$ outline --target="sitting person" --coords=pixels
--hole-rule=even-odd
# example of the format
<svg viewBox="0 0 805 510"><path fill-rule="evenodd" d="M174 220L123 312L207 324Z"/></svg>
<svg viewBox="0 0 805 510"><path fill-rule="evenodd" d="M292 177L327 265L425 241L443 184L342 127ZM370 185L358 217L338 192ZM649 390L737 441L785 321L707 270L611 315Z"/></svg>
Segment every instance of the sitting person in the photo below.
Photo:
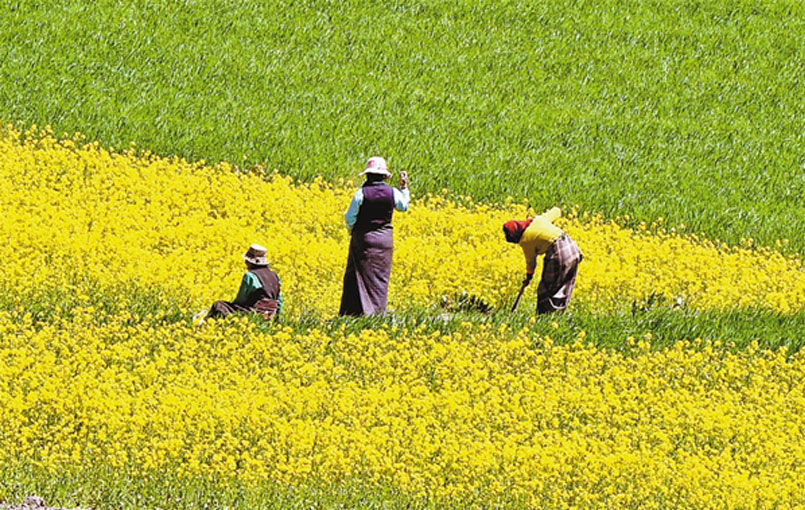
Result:
<svg viewBox="0 0 805 510"><path fill-rule="evenodd" d="M244 275L237 296L233 302L216 301L207 315L209 319L228 315L237 312L253 312L258 313L269 319L276 318L282 310L283 300L280 289L281 282L277 274L268 268L268 262L266 258L266 248L256 244L252 244L243 256L245 260L248 270Z"/></svg>

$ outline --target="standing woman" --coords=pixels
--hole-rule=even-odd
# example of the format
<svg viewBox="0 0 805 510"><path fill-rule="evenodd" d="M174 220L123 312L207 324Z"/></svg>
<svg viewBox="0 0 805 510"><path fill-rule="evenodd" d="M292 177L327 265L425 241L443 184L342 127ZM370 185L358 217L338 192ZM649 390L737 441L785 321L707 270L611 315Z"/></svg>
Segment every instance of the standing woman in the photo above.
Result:
<svg viewBox="0 0 805 510"><path fill-rule="evenodd" d="M388 287L391 268L393 248L393 239L391 222L394 210L407 211L410 199L406 172L400 172L399 190L383 182L392 176L383 157L370 157L362 174L367 178L360 189L355 193L345 216L347 227L351 232L351 237L348 260L343 282L343 288L339 314L352 316L371 315L384 312L386 308Z"/></svg>
<svg viewBox="0 0 805 510"><path fill-rule="evenodd" d="M561 210L555 207L542 214L526 220L512 220L505 223L503 229L507 242L518 244L523 250L526 261L526 275L522 284L524 288L529 285L537 265L537 256L545 254L542 276L537 290L538 298L537 314L542 314L564 310L568 305L574 288L579 264L583 256L576 243L562 230L551 223L561 216Z"/></svg>

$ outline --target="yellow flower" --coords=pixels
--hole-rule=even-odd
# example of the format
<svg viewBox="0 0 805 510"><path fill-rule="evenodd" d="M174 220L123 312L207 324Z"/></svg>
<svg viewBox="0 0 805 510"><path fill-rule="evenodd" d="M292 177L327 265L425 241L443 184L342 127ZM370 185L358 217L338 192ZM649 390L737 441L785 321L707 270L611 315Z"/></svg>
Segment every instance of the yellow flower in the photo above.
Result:
<svg viewBox="0 0 805 510"><path fill-rule="evenodd" d="M352 332L344 325L327 329L263 326L243 317L195 328L170 313L207 308L212 300L231 297L243 273L242 248L261 241L283 281L286 311L291 317L335 315L349 238L341 223L353 187L316 181L303 185L276 174L234 172L227 163L213 166L129 151L119 153L33 131L23 134L7 126L0 135L2 288L11 304L0 313L0 462L12 468L24 458L52 471L100 463L138 473L172 471L179 475L241 480L245 484L361 481L391 487L417 497L466 502L483 494L488 507L512 498L534 508L640 507L737 508L786 508L804 499L805 453L800 432L805 428L805 361L802 354L763 350L757 342L742 352L699 339L652 351L650 334L627 338L628 354L586 345L584 332L565 347L536 332L540 322L532 319L522 329L463 321L454 331L430 331L424 326L396 326ZM597 217L570 216L561 223L584 251L575 300L605 311L652 299L665 299L699 309L753 307L792 314L805 306L805 277L801 261L754 245L730 248L706 240L626 229ZM524 203L502 210L475 203L465 207L438 196L417 198L409 213L395 217L395 250L390 301L393 308L438 307L442 296L473 295L495 305L505 304L516 291L523 264L521 253L503 241L498 228L507 218L527 216Z"/></svg>

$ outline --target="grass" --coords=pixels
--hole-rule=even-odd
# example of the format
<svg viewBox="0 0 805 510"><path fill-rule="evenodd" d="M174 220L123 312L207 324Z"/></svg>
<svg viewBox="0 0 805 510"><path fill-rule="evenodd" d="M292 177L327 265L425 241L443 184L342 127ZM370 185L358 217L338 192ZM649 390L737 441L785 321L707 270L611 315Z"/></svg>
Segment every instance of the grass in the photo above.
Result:
<svg viewBox="0 0 805 510"><path fill-rule="evenodd" d="M802 84L805 37L805 4L791 0L759 4L723 0L635 2L415 1L368 3L330 2L82 2L71 0L52 5L33 1L3 2L0 9L0 119L28 126L50 124L58 133L79 131L107 146L127 146L131 141L158 153L212 161L227 160L249 166L260 163L303 179L353 177L370 154L385 154L394 170L409 169L415 196L444 189L484 201L501 202L508 196L529 201L537 210L557 204L628 219L627 224L664 218L666 224L735 244L747 236L766 246L789 238L788 252L805 252L805 173Z"/></svg>
<svg viewBox="0 0 805 510"><path fill-rule="evenodd" d="M40 495L48 505L68 508L117 509L165 508L178 509L231 509L235 508L254 509L332 509L355 508L378 510L449 508L462 508L463 504L436 505L389 488L364 486L359 481L317 485L283 486L269 482L259 485L246 485L235 480L217 480L178 477L170 472L132 474L101 466L87 466L73 473L62 472L52 473L33 467L24 465L9 469L0 468L0 502L20 504L27 495Z"/></svg>
<svg viewBox="0 0 805 510"><path fill-rule="evenodd" d="M593 313L575 308L565 313L537 316L531 331L542 337L549 336L558 344L569 344L575 342L583 332L584 341L605 349L628 350L627 341L630 336L637 341L644 340L650 332L649 343L656 349L666 348L681 340L694 341L698 339L721 343L724 348L743 349L757 340L759 347L772 350L784 347L791 353L798 352L805 344L805 312L789 315L754 310L702 311L679 309L666 305L659 305L648 309L603 313ZM495 328L505 325L511 330L516 331L529 325L534 315L528 311L513 313L502 311L487 315L468 312L440 315L432 310L422 309L385 317L351 318L340 317L327 321L312 319L299 322L279 321L284 325L289 325L301 331L311 327L322 328L326 331L334 331L344 326L347 333L368 329L397 327L400 331L404 328L447 333L462 330L462 323L487 324ZM276 326L254 318L262 328L270 329Z"/></svg>
<svg viewBox="0 0 805 510"><path fill-rule="evenodd" d="M503 325L513 332L528 326L536 336L549 336L558 344L574 343L582 332L586 341L605 349L628 350L627 339L643 340L650 333L649 343L656 349L668 347L678 341L700 339L720 342L724 348L744 349L756 340L761 348L774 349L784 347L791 353L798 352L805 344L805 310L789 315L760 310L746 309L702 311L651 298L607 312L594 311L582 304L573 303L567 312L548 315L535 315L534 310L524 306L512 314L506 308L482 313L472 309L429 307L406 308L380 316L355 318L349 317L328 317L313 313L297 318L282 316L278 322L267 322L256 316L252 318L259 330L271 330L277 327L290 327L297 332L319 329L329 334L343 329L347 333L357 333L364 329L390 329L396 325L398 332L394 334L404 340L405 330L423 329L445 333L461 331L465 323L488 325L496 329ZM178 298L167 302L156 293L132 284L93 293L88 301L76 301L72 292L56 290L48 295L49 302L3 292L0 296L0 309L31 313L35 327L50 325L59 318L70 320L78 308L93 307L97 323L102 324L122 312L116 296L125 295L130 299L124 310L132 316L127 322L157 328L166 324L191 321L189 315L180 311L189 305Z"/></svg>

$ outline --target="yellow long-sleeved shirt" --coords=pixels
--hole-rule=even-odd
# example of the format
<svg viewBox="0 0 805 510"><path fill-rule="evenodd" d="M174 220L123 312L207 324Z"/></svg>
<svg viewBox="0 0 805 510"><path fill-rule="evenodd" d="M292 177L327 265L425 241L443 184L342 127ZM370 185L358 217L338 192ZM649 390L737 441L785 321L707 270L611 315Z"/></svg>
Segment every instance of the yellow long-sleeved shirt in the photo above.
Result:
<svg viewBox="0 0 805 510"><path fill-rule="evenodd" d="M532 275L535 270L537 262L537 256L544 254L556 239L562 235L563 231L551 223L561 216L561 209L555 207L542 214L534 217L531 223L524 232L518 244L522 247L526 259L527 267L527 273Z"/></svg>

